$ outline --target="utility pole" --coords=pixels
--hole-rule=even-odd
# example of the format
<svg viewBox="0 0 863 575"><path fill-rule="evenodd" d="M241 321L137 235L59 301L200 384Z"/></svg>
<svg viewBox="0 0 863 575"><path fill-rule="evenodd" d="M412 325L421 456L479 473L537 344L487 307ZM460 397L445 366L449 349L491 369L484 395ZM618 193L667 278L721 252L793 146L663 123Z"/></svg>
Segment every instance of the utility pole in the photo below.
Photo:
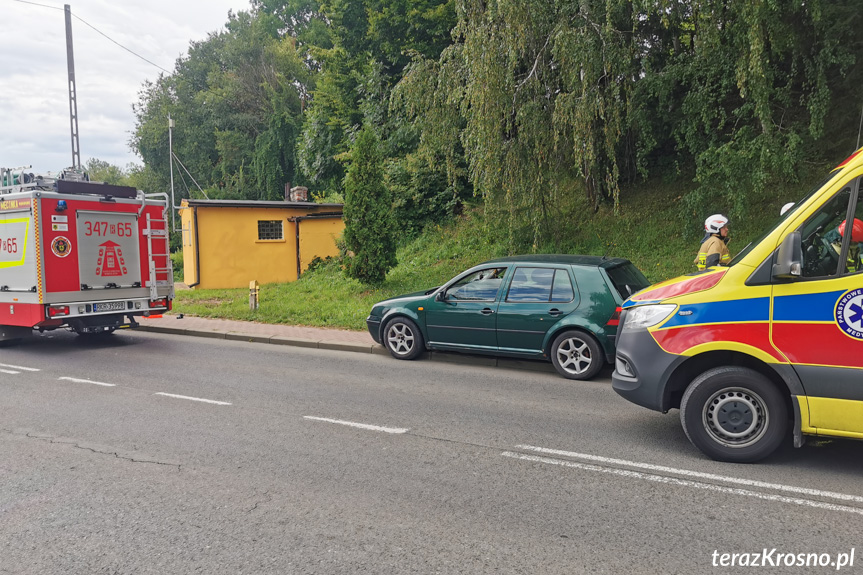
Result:
<svg viewBox="0 0 863 575"><path fill-rule="evenodd" d="M78 129L76 90L71 19L71 10L70 5L64 5L67 55L69 94L72 150L72 168L77 169L81 169Z"/></svg>

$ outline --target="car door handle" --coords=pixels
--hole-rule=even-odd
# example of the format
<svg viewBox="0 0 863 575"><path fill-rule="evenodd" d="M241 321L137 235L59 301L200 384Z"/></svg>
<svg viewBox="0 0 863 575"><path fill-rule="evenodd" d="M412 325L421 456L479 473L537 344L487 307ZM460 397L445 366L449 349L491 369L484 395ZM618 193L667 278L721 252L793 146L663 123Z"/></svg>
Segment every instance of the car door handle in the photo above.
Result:
<svg viewBox="0 0 863 575"><path fill-rule="evenodd" d="M482 309L481 312L484 315L490 315L494 313L494 309L493 311L492 309L487 307L487 308Z"/></svg>
<svg viewBox="0 0 863 575"><path fill-rule="evenodd" d="M562 311L556 308L553 308L548 312L550 316L556 317L562 314Z"/></svg>

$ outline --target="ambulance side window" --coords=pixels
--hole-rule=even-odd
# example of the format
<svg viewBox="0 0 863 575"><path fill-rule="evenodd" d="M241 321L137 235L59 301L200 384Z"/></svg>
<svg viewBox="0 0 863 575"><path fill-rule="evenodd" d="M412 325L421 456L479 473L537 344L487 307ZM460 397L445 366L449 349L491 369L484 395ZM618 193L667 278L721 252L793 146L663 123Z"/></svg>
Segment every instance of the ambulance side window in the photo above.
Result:
<svg viewBox="0 0 863 575"><path fill-rule="evenodd" d="M824 204L803 226L801 230L803 254L803 277L810 278L823 278L837 275L842 239L838 227L845 220L853 186L855 182L852 182Z"/></svg>
<svg viewBox="0 0 863 575"><path fill-rule="evenodd" d="M847 273L859 273L863 272L863 189L858 194L855 211L853 224L850 228L846 222L845 234L849 228L853 231L847 255L846 270Z"/></svg>

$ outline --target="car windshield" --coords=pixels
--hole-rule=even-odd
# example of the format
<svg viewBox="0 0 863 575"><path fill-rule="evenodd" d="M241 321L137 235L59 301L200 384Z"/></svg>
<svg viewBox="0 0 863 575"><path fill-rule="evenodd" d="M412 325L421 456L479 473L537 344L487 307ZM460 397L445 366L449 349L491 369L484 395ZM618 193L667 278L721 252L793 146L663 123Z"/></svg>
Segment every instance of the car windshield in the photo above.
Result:
<svg viewBox="0 0 863 575"><path fill-rule="evenodd" d="M746 245L729 263L730 267L743 259L749 252L769 235L786 220L796 212L798 208L808 200L812 196L826 185L840 170L835 170L815 186L801 199L788 209L762 234L755 240Z"/></svg>
<svg viewBox="0 0 863 575"><path fill-rule="evenodd" d="M649 286L650 282L646 278L632 263L627 263L616 267L605 270L614 287L622 299L625 300L637 292Z"/></svg>

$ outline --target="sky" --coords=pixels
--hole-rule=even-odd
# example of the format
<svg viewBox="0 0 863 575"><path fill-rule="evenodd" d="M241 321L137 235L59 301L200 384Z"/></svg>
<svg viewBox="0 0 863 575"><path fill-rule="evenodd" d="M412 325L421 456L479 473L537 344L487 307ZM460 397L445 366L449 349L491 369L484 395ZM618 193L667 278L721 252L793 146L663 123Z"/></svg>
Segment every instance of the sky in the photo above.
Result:
<svg viewBox="0 0 863 575"><path fill-rule="evenodd" d="M81 163L96 158L124 168L130 163L142 164L141 159L130 149L129 142L135 123L132 107L145 81L154 81L162 71L155 65L172 72L177 58L187 54L190 42L206 39L209 33L223 30L230 11L250 10L250 0L46 0L0 0L0 167L11 168L31 166L34 173L55 172L72 165L72 155L65 28L64 3L71 6L78 123ZM152 62L148 63L115 44L112 40Z"/></svg>

